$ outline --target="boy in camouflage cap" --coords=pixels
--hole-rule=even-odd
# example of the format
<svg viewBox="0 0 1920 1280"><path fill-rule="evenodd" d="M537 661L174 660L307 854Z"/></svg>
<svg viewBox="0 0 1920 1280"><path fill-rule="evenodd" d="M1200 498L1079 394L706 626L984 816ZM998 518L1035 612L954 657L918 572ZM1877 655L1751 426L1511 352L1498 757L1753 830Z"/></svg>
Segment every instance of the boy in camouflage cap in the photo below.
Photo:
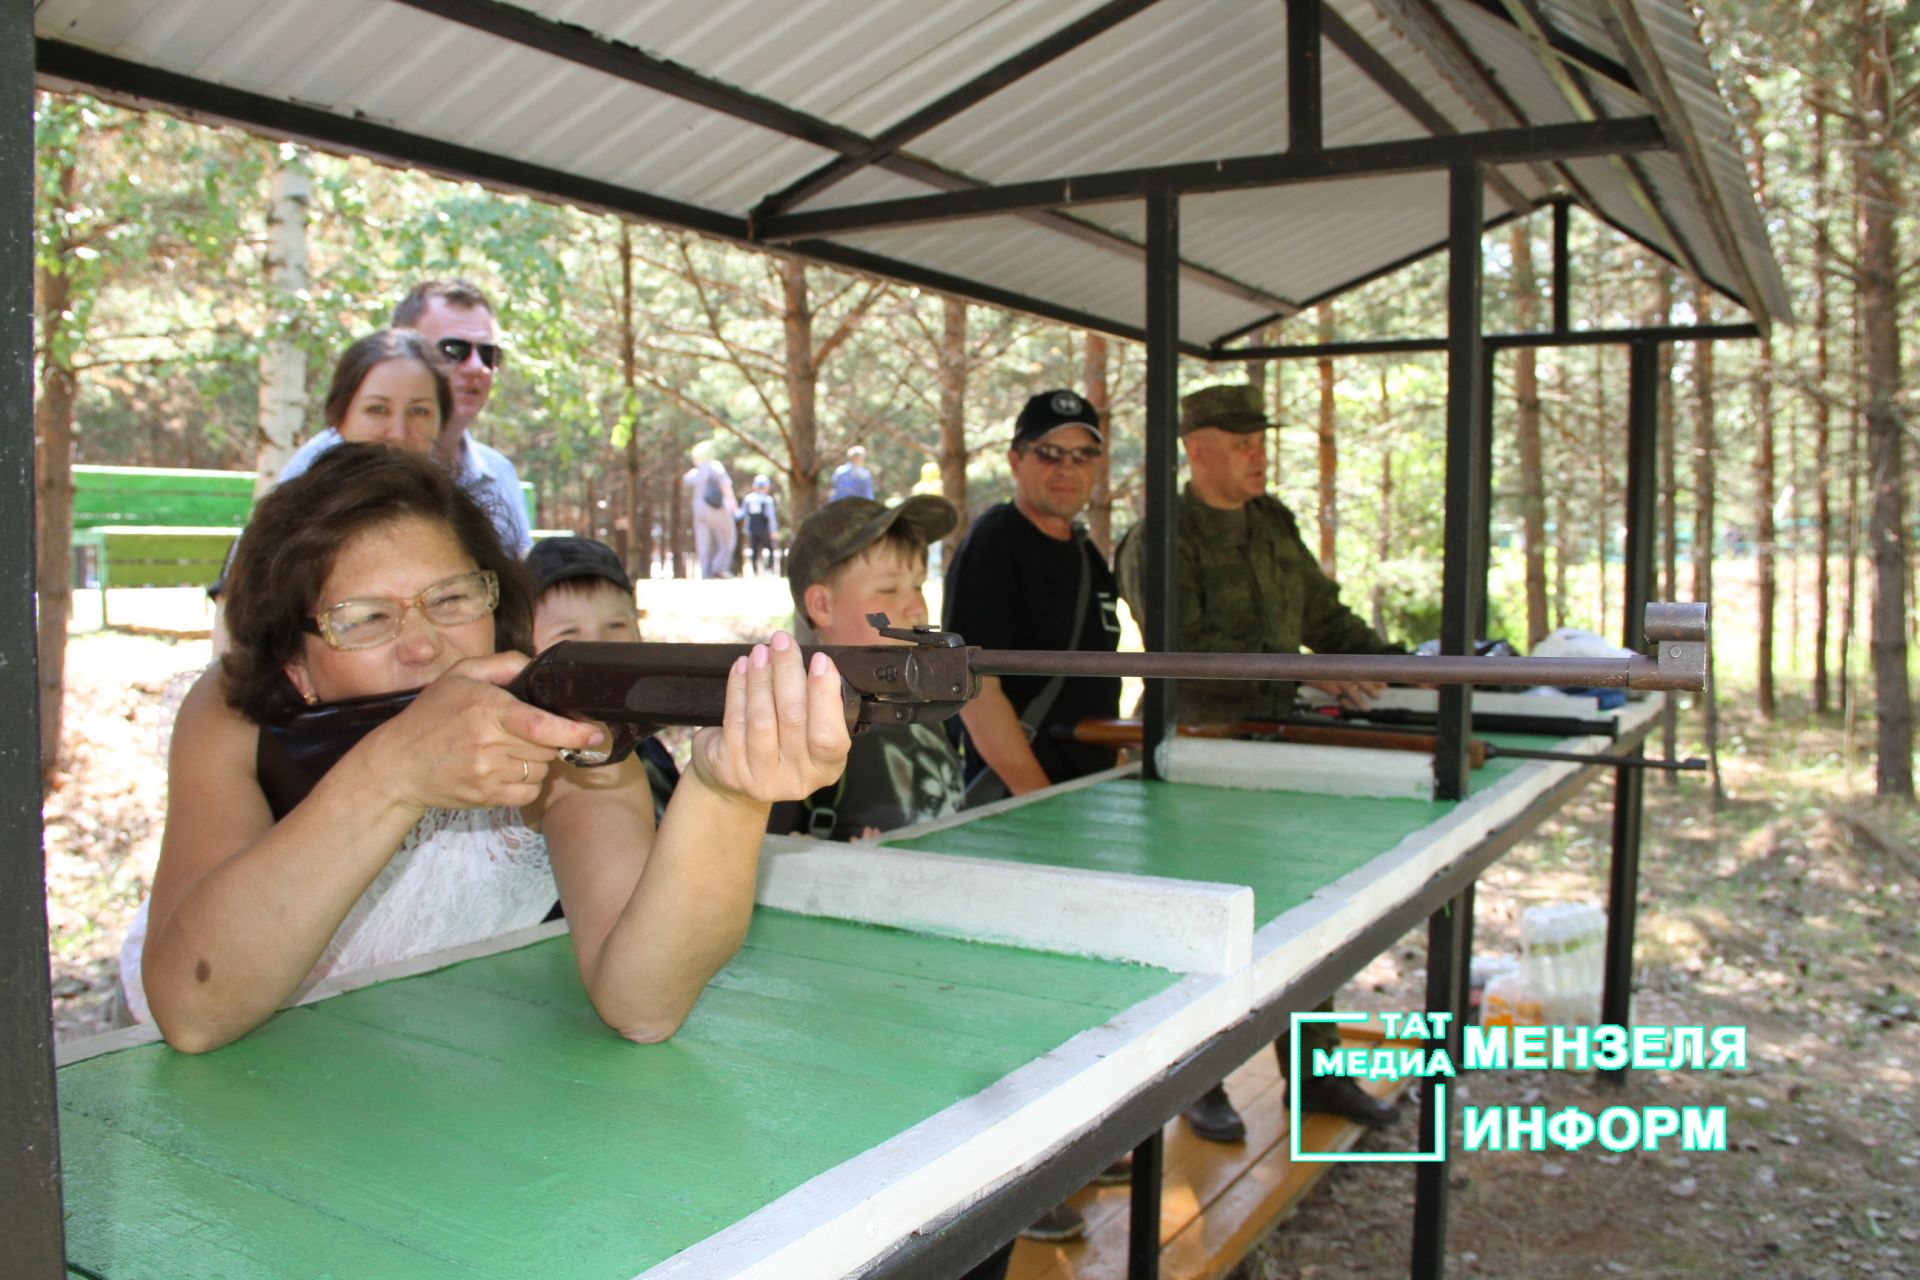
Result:
<svg viewBox="0 0 1920 1280"><path fill-rule="evenodd" d="M799 526L788 553L787 572L800 634L824 644L861 645L903 643L879 636L866 620L867 613L884 612L895 626L925 625L929 617L924 596L928 546L958 525L958 512L942 497L916 494L892 508L869 498L847 497L826 505ZM963 796L960 759L940 725L874 726L857 736L841 781L796 804L776 805L767 828L772 832L802 831L820 838L856 839L956 811Z"/></svg>

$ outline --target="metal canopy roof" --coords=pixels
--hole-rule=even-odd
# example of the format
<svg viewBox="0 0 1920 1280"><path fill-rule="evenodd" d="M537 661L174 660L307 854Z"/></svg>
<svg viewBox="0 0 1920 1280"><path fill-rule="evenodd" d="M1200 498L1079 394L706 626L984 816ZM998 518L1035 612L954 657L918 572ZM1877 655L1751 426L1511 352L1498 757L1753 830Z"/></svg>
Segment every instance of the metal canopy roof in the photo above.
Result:
<svg viewBox="0 0 1920 1280"><path fill-rule="evenodd" d="M1490 160L1487 219L1506 219L1562 192L1743 305L1763 324L1791 309L1691 15L1679 0L1328 0L1319 17L1320 145L1289 149L1289 3L1281 0L691 0L196 0L39 0L35 14L40 80L760 244L1133 337L1145 329L1143 187L1181 189L1180 340L1196 354L1447 244L1447 164L1471 155Z"/></svg>

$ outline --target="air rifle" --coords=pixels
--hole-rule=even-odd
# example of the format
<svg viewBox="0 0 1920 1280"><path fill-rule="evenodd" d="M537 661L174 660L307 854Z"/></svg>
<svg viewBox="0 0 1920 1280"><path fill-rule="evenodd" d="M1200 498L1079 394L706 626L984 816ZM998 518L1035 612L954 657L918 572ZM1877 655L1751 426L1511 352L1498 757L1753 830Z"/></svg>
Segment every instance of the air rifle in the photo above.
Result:
<svg viewBox="0 0 1920 1280"><path fill-rule="evenodd" d="M879 634L906 644L802 647L803 659L825 651L840 674L848 728L944 721L979 693L982 676L1051 676L1270 681L1320 680L1433 684L1538 684L1658 690L1702 690L1707 672L1708 608L1702 604L1649 603L1644 627L1654 655L1557 658L1308 654L1146 653L987 649L966 645L958 634L929 627L893 628L884 614L868 615ZM612 734L608 750L568 755L573 763L595 765L621 761L645 738L668 726L715 726L722 721L728 672L747 648L737 644L568 641L556 644L531 661L506 689L541 709L606 725ZM309 787L366 733L410 705L417 690L308 707L269 731Z"/></svg>

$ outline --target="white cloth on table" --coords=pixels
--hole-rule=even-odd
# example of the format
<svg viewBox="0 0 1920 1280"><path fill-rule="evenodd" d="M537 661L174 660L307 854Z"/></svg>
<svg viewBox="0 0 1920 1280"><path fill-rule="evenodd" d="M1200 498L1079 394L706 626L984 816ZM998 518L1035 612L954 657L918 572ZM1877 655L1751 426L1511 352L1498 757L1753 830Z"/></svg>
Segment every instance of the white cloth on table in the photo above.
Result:
<svg viewBox="0 0 1920 1280"><path fill-rule="evenodd" d="M500 807L468 810L430 809L413 827L400 847L356 902L291 1003L324 978L482 940L541 922L558 896L543 837L526 826L516 808ZM141 903L121 948L121 981L129 1009L140 1022L152 1021L140 971L148 924L148 902Z"/></svg>

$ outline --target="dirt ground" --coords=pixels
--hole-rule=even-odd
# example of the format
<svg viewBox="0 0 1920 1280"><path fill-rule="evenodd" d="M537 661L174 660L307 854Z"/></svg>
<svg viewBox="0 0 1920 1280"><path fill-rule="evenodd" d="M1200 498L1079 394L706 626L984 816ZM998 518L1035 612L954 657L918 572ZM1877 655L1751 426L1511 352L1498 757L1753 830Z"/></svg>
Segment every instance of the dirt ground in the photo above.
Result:
<svg viewBox="0 0 1920 1280"><path fill-rule="evenodd" d="M1725 1153L1567 1151L1455 1155L1450 1164L1449 1273L1522 1280L1601 1276L1911 1277L1920 1274L1920 1144L1915 1075L1920 1066L1920 967L1914 906L1920 895L1920 815L1874 808L1863 801L1865 749L1848 765L1845 735L1790 703L1772 726L1728 709L1724 750L1729 803L1714 812L1704 780L1650 781L1639 932L1637 1018L1646 1023L1747 1026L1751 1055L1746 1071L1635 1073L1617 1093L1588 1075L1557 1072L1472 1072L1462 1081L1467 1103L1600 1110L1611 1104L1727 1107ZM165 730L185 681L208 660L206 642L97 632L77 634L70 646L65 758L44 813L56 1021L62 1039L101 1029L115 976L118 939L151 878L163 818ZM1237 1280L1396 1276L1407 1270L1413 1181L1409 1166L1382 1164L1339 1168L1242 1265ZM1520 910L1538 901L1604 897L1610 797L1598 787L1490 870L1478 890L1476 955L1515 953ZM1410 935L1347 986L1344 1007L1417 1008L1424 981L1424 935ZM1373 1150L1413 1148L1412 1110L1395 1128L1369 1141ZM732 629L723 619L696 638L719 638Z"/></svg>

